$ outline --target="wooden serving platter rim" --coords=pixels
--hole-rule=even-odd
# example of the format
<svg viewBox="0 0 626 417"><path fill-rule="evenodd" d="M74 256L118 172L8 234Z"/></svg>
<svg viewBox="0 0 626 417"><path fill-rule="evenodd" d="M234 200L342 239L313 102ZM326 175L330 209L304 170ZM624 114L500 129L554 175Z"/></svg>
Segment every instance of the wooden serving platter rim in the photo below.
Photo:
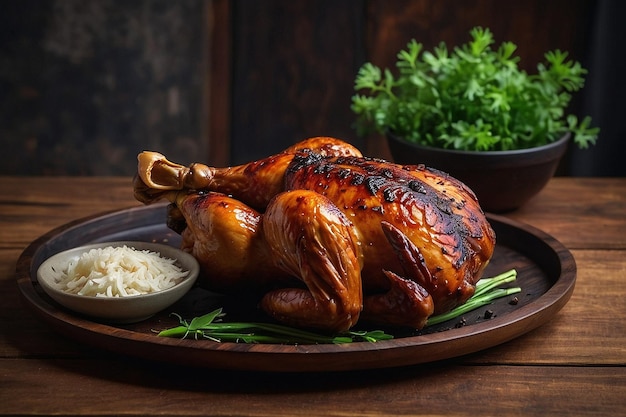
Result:
<svg viewBox="0 0 626 417"><path fill-rule="evenodd" d="M370 369L412 365L452 358L492 347L520 336L550 320L568 301L574 289L576 277L576 264L569 250L551 236L540 230L498 215L487 214L497 234L499 246L512 247L513 256L518 252L521 264L534 263L533 269L540 269L542 277L531 277L548 286L546 291L513 311L486 321L440 332L399 338L375 343L364 342L335 345L290 345L219 343L206 340L186 340L161 338L150 332L138 332L116 325L102 324L74 314L57 305L38 288L35 275L38 265L46 258L56 252L109 236L115 241L124 236L126 226L130 225L136 229L159 227L165 220L164 204L131 208L104 213L76 220L54 229L35 240L23 251L16 265L18 287L28 306L38 315L60 333L79 342L121 354L162 362L199 367L256 371L289 372L310 372Z"/></svg>

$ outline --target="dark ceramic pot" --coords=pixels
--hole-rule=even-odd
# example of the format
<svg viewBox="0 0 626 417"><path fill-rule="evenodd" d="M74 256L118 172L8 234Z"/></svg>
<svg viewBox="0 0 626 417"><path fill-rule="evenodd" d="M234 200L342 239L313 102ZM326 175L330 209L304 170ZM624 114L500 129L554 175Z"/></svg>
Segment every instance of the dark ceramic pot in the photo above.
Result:
<svg viewBox="0 0 626 417"><path fill-rule="evenodd" d="M484 211L495 212L507 212L519 208L540 191L554 175L559 163L567 148L570 137L569 133L557 141L543 146L528 149L505 151L460 151L428 147L408 142L391 134L386 135L394 162L401 164L422 164L446 172L465 183L475 192Z"/></svg>

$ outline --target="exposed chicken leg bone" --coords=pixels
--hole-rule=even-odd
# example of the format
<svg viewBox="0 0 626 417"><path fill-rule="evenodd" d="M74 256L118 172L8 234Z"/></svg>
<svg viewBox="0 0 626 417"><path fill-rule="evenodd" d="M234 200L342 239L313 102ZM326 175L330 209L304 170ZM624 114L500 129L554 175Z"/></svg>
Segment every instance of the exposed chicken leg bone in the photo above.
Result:
<svg viewBox="0 0 626 417"><path fill-rule="evenodd" d="M188 167L169 161L166 157L159 153L148 151L144 151L138 155L138 177L135 178L135 195L137 199L145 203L150 203L162 198L167 198L172 202L176 197L176 193L168 193L168 191L195 190L206 188L210 186L212 179L214 175L215 169L202 164L196 163L192 164Z"/></svg>
<svg viewBox="0 0 626 417"><path fill-rule="evenodd" d="M147 185L152 188L163 190L200 189L208 187L214 174L215 169L202 164L196 163L192 164L188 167L167 160L165 156L156 152L144 151L138 155L138 173L143 182Z"/></svg>

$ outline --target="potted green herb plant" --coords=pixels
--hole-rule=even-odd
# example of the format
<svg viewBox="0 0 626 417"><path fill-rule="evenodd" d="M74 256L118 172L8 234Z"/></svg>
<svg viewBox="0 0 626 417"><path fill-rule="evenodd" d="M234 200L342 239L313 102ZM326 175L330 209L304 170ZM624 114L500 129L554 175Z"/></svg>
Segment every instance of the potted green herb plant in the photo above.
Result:
<svg viewBox="0 0 626 417"><path fill-rule="evenodd" d="M579 121L576 116L566 113L573 93L583 88L586 71L579 63L568 60L567 53L556 50L545 54L545 62L538 65L536 74L530 75L518 67L519 57L515 56L516 45L506 41L493 50L494 38L490 30L477 27L470 31L471 38L468 43L450 50L442 43L432 51L424 51L421 44L413 40L398 55L397 76L370 63L363 64L356 77L352 108L356 116L357 133L361 135L377 132L386 135L394 161L403 164L423 164L447 172L463 181L474 190L485 210L500 212L516 209L541 190L554 173L571 139L582 149L596 142L599 129L592 126L589 116Z"/></svg>

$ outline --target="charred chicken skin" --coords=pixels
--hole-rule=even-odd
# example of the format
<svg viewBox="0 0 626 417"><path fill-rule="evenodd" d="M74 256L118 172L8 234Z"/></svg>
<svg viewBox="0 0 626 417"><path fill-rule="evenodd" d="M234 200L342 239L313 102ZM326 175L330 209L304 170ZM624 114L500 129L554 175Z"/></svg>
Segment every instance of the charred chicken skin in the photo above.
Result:
<svg viewBox="0 0 626 417"><path fill-rule="evenodd" d="M442 172L419 165L405 166L365 157L353 146L334 138L316 137L301 142L276 155L240 166L217 168L195 163L187 167L168 161L162 154L143 151L138 157L138 173L134 183L136 199L146 204L162 199L169 199L168 225L182 235L182 248L195 256L203 268L202 286L218 292L264 291L260 306L267 314L288 325L342 332L354 326L359 319L387 325L422 328L430 315L443 313L465 302L474 292L475 285L493 254L495 235L473 192L462 183Z"/></svg>

